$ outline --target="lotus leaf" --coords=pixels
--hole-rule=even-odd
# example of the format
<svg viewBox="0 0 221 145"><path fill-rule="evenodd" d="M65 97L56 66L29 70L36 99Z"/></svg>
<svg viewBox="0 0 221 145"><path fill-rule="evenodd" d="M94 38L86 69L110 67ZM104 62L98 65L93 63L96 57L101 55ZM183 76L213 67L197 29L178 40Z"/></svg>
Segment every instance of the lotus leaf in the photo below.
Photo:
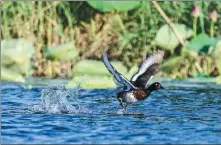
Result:
<svg viewBox="0 0 221 145"><path fill-rule="evenodd" d="M60 45L52 48L48 48L44 54L45 57L50 60L64 61L69 60L73 60L77 57L79 53L77 49L75 48L75 44L74 42L70 42L70 43Z"/></svg>
<svg viewBox="0 0 221 145"><path fill-rule="evenodd" d="M112 88L116 88L116 85L113 79L113 77L103 76L93 76L87 75L83 75L81 76L77 76L72 79L66 86L68 88L74 88L78 86L79 84L82 88L87 89L101 89Z"/></svg>
<svg viewBox="0 0 221 145"><path fill-rule="evenodd" d="M214 49L216 44L217 44L218 40L221 40L221 38L219 38L219 37L215 39L211 38L206 34L204 33L200 33L202 34L197 35L197 37L192 39L187 45L187 48L190 50L195 51L202 54L209 54L210 50L210 46L213 50Z"/></svg>
<svg viewBox="0 0 221 145"><path fill-rule="evenodd" d="M98 10L102 12L109 12L115 9L116 10L120 12L123 12L131 10L139 6L140 4L140 2L138 1L124 1L126 2L122 1L87 1L89 5Z"/></svg>
<svg viewBox="0 0 221 145"><path fill-rule="evenodd" d="M20 82L25 82L25 80L23 76L18 73L15 72L10 70L11 69L7 69L3 67L1 69L1 80L7 81Z"/></svg>
<svg viewBox="0 0 221 145"><path fill-rule="evenodd" d="M159 29L157 33L154 41L156 44L156 45L169 50L172 52L174 52L174 49L179 45L179 41L177 37L169 26L170 25L166 24ZM179 24L175 23L173 24L172 24L178 32L182 39L184 39L184 40L191 37L193 32L191 31L193 30L187 27L183 24Z"/></svg>
<svg viewBox="0 0 221 145"><path fill-rule="evenodd" d="M92 60L82 60L78 62L74 67L73 76L79 76L84 75L88 74L86 75L97 76L112 76L105 66L102 61ZM127 69L121 62L115 61L111 61L111 63L118 71L124 75L127 74Z"/></svg>
<svg viewBox="0 0 221 145"><path fill-rule="evenodd" d="M23 75L30 75L32 71L31 70L31 59L33 56L35 52L35 50L32 43L28 42L27 40L21 39L13 39L9 40L4 40L1 42L2 54L2 64L5 68L9 69L14 72Z"/></svg>

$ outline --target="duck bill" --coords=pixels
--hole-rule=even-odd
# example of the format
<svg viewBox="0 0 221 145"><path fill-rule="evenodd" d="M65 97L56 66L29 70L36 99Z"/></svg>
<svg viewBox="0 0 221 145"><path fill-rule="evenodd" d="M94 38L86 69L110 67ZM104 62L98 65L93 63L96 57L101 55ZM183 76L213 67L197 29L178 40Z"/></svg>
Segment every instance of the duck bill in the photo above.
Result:
<svg viewBox="0 0 221 145"><path fill-rule="evenodd" d="M165 89L161 84L160 89Z"/></svg>

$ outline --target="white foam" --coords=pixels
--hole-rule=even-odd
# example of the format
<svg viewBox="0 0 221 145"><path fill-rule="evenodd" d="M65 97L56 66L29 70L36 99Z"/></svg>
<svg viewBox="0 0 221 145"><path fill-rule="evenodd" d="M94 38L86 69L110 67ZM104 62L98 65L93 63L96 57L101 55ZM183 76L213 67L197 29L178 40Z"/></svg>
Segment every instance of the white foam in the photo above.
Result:
<svg viewBox="0 0 221 145"><path fill-rule="evenodd" d="M63 86L47 86L46 88L42 90L41 97L41 104L39 105L35 105L32 109L33 111L45 113L61 114L62 113L90 113L90 112L87 108L81 107L77 99L79 94L80 88L81 90L80 86L79 86L74 89L67 89ZM73 103L77 103L78 108L71 104L71 102ZM68 97L71 98L71 101L67 99Z"/></svg>

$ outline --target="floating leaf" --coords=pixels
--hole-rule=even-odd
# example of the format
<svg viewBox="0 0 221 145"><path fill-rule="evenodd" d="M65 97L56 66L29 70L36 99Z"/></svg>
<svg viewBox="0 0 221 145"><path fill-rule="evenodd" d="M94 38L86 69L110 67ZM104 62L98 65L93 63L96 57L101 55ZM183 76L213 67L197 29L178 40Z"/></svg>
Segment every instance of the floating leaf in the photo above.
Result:
<svg viewBox="0 0 221 145"><path fill-rule="evenodd" d="M210 38L207 34L202 33L198 35L197 36L197 37L192 39L187 45L187 48L190 50L195 51L199 53L206 54L208 54L210 50L209 49L212 45L214 50L216 44L220 38L214 39Z"/></svg>
<svg viewBox="0 0 221 145"><path fill-rule="evenodd" d="M84 74L95 76L112 76L105 66L102 61L92 60L82 60L78 62L74 67L73 76L86 75ZM111 61L111 63L120 73L125 74L127 73L127 69L121 62L115 61Z"/></svg>
<svg viewBox="0 0 221 145"><path fill-rule="evenodd" d="M174 51L174 49L179 45L179 41L177 37L169 26L170 25L166 24L162 26L158 31L156 35L155 40L156 45L160 46L161 47L172 51L173 53ZM176 29L178 32L181 38L184 40L191 37L192 35L192 29L187 28L184 24L177 24L175 23L173 24Z"/></svg>
<svg viewBox="0 0 221 145"><path fill-rule="evenodd" d="M3 67L1 69L1 80L7 81L20 82L25 82L25 80L23 76L18 73L15 72L10 70L11 69L7 69Z"/></svg>
<svg viewBox="0 0 221 145"><path fill-rule="evenodd" d="M109 12L115 9L116 10L120 12L123 12L131 10L139 6L140 4L140 2L138 1L129 1L125 2L121 1L87 1L89 5L98 10L102 12Z"/></svg>
<svg viewBox="0 0 221 145"><path fill-rule="evenodd" d="M3 40L1 43L2 52L1 56L2 58L2 65L8 69L9 69L12 71L22 75L30 75L31 73L31 59L33 56L35 52L35 50L32 43L31 43L26 40L22 39L12 39L10 40Z"/></svg>
<svg viewBox="0 0 221 145"><path fill-rule="evenodd" d="M54 60L63 61L67 60L71 60L75 59L78 55L79 53L75 46L75 43L74 42L70 42L70 43L60 45L52 48L48 48L44 54L44 55L47 59Z"/></svg>
<svg viewBox="0 0 221 145"><path fill-rule="evenodd" d="M113 78L114 77L100 76L94 76L84 75L82 76L77 76L72 79L66 86L68 88L74 88L78 86L79 84L82 88L87 89L103 89L112 88L116 88L117 86L114 81Z"/></svg>
<svg viewBox="0 0 221 145"><path fill-rule="evenodd" d="M217 84L221 84L221 76L219 76L218 78L217 76L216 82Z"/></svg>
<svg viewBox="0 0 221 145"><path fill-rule="evenodd" d="M209 77L209 75L203 72L199 72L197 76L198 77Z"/></svg>

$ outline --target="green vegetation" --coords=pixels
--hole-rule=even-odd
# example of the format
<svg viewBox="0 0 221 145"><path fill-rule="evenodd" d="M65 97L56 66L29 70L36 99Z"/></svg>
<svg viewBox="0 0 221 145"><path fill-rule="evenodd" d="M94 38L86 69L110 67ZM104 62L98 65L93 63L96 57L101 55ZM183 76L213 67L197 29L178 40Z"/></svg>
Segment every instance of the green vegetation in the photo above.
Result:
<svg viewBox="0 0 221 145"><path fill-rule="evenodd" d="M112 1L88 1L88 4L94 8L102 12L110 12L114 10L118 11L119 12L123 12L131 10L139 6L140 4L140 2L138 1L130 1L126 2L118 1L120 2Z"/></svg>
<svg viewBox="0 0 221 145"><path fill-rule="evenodd" d="M33 45L29 42L23 39L12 39L10 40L2 40L1 43L2 52L1 54L2 60L2 64L5 68L9 68L12 71L21 75L26 76L30 75L33 70L31 68L31 59L34 55L35 50Z"/></svg>
<svg viewBox="0 0 221 145"><path fill-rule="evenodd" d="M82 60L80 61L75 65L74 69L73 76L81 76L83 74L87 74L93 76L111 76L111 75L104 65L103 62L95 60ZM113 66L123 74L126 74L127 72L127 68L124 66L123 66L121 62L113 61L111 62Z"/></svg>
<svg viewBox="0 0 221 145"><path fill-rule="evenodd" d="M96 77L99 81L94 87L90 84L84 86L87 88L95 88L102 85L107 86L100 80L112 80L112 82L106 81L113 87L113 81L110 75L102 64L101 59L104 51L111 47L110 59L122 62L118 70L124 69L123 73L129 78L137 69L137 64L141 63L144 58L159 49L166 51L165 58L160 76L181 79L192 77L217 77L218 82L220 82L221 70L221 13L221 2L217 1L209 2L179 2L175 1L171 2L167 1L158 3L164 12L169 18L181 39L181 41L170 27L152 2L104 2L92 1L88 2L62 1L33 1L29 2L17 1L3 1L1 12L2 19L1 30L1 37L4 41L1 42L2 53L4 72L9 72L18 73L20 78L23 76L42 76L52 78L73 78L72 84L76 84L76 80L80 80L84 78L76 74L82 73L88 80L94 81ZM16 79L7 79L7 75L1 79L16 81Z"/></svg>
<svg viewBox="0 0 221 145"><path fill-rule="evenodd" d="M79 53L77 49L76 50L75 45L73 42L69 42L71 43L68 43L54 47L46 49L45 54L44 52L44 56L46 59L54 61L55 60L60 61L73 60L77 57Z"/></svg>
<svg viewBox="0 0 221 145"><path fill-rule="evenodd" d="M155 40L156 45L160 47L165 49L170 50L171 53L174 53L175 50L179 44L180 43L176 36L170 27L166 24L165 24L158 30L156 35ZM182 37L180 38L185 40L191 37L192 35L192 30L187 27L183 24L173 24L176 29L180 35Z"/></svg>

